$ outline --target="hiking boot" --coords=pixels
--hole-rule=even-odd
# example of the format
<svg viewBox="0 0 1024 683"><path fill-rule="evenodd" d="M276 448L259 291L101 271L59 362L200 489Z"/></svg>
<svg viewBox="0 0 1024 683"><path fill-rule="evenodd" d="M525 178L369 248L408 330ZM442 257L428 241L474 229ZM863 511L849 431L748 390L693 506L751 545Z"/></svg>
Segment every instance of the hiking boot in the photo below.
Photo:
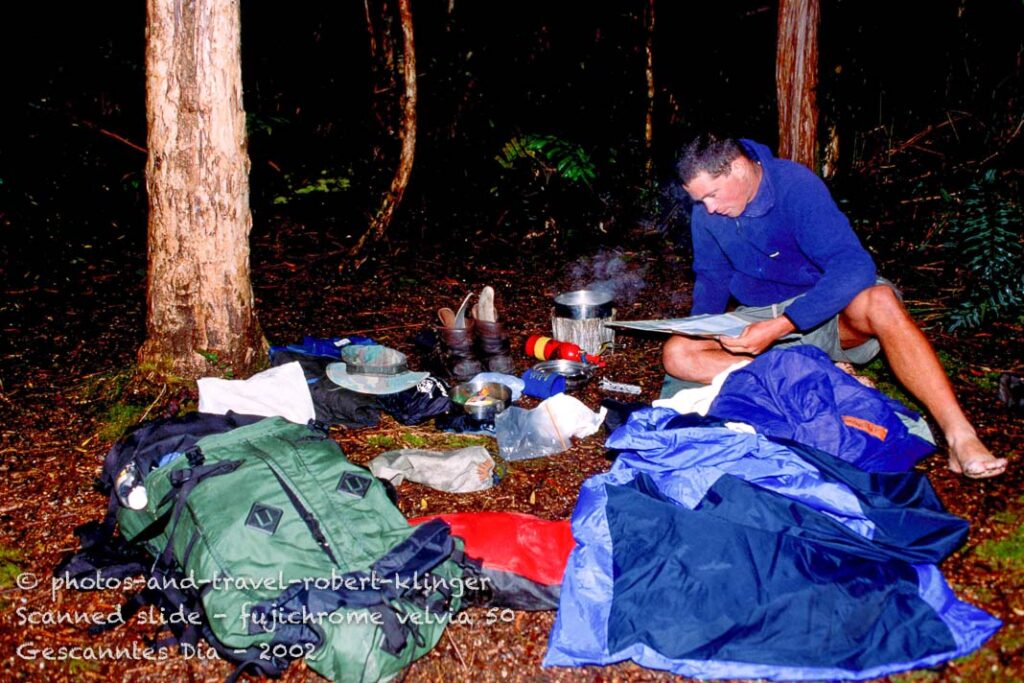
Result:
<svg viewBox="0 0 1024 683"><path fill-rule="evenodd" d="M502 323L482 320L475 320L475 327L476 336L480 358L488 371L507 374L514 374L515 368L514 363L510 355L510 342L506 328Z"/></svg>
<svg viewBox="0 0 1024 683"><path fill-rule="evenodd" d="M482 366L477 357L474 345L474 337L475 321L471 318L466 318L464 327L438 327L439 337L439 348L441 365L446 374L456 383L466 382L483 370Z"/></svg>

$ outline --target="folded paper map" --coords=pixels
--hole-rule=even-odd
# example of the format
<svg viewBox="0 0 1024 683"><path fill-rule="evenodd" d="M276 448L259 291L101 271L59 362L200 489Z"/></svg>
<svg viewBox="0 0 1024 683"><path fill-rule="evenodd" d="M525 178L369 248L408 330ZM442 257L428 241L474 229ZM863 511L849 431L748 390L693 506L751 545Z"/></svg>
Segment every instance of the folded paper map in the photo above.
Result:
<svg viewBox="0 0 1024 683"><path fill-rule="evenodd" d="M722 314L707 314L692 316L686 318L632 321L610 321L603 323L607 326L645 331L703 337L738 337L751 322L731 313Z"/></svg>

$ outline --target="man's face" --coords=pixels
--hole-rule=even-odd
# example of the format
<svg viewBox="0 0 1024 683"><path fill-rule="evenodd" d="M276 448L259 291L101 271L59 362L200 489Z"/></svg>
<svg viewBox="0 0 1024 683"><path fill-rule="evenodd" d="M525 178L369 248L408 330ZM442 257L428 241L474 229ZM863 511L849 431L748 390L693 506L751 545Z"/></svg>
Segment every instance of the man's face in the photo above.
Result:
<svg viewBox="0 0 1024 683"><path fill-rule="evenodd" d="M708 212L735 218L740 216L756 193L760 177L757 165L741 157L734 160L731 164L729 172L713 177L703 171L683 186L684 190L696 201L702 203Z"/></svg>

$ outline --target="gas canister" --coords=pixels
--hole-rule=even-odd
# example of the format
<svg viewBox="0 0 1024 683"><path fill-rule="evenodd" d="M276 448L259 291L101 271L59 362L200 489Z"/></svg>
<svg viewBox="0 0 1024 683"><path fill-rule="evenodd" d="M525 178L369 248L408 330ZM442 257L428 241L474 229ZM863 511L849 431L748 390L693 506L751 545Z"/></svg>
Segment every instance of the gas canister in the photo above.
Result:
<svg viewBox="0 0 1024 683"><path fill-rule="evenodd" d="M586 362L601 364L595 357L591 357L576 344L569 342L565 342L541 335L531 335L527 340L525 346L525 353L540 360L560 359L588 363Z"/></svg>

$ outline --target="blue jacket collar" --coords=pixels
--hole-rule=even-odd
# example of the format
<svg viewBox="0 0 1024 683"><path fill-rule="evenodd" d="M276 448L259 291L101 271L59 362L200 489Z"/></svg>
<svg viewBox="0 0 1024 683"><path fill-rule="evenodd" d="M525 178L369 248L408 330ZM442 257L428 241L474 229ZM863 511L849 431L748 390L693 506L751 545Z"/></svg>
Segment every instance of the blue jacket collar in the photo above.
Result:
<svg viewBox="0 0 1024 683"><path fill-rule="evenodd" d="M753 218L764 216L773 208L775 201L775 192L768 170L768 162L772 157L770 152L765 146L746 140L740 140L744 147L753 160L761 166L762 172L760 183L757 191L754 197L744 210L740 217Z"/></svg>

